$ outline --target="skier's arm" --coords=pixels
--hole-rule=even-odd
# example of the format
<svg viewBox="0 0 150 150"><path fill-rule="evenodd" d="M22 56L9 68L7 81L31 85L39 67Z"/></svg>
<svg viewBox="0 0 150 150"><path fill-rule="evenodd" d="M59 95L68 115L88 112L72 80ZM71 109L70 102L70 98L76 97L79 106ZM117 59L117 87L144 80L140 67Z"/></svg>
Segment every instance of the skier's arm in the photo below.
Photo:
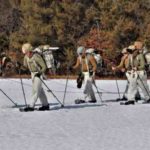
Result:
<svg viewBox="0 0 150 150"><path fill-rule="evenodd" d="M80 65L80 60L78 56L76 63L72 68L75 69L79 67Z"/></svg>
<svg viewBox="0 0 150 150"><path fill-rule="evenodd" d="M121 61L119 65L115 67L115 70L119 70L123 69L125 65L125 61L126 57L122 57Z"/></svg>
<svg viewBox="0 0 150 150"><path fill-rule="evenodd" d="M28 69L27 56L25 56L23 62L23 66L27 69Z"/></svg>

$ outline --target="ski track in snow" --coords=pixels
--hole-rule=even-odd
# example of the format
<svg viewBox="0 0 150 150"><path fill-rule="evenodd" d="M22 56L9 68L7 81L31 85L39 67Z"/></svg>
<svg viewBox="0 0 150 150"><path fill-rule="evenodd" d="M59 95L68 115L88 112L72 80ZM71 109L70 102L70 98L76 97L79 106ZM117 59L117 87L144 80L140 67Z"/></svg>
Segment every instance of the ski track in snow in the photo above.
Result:
<svg viewBox="0 0 150 150"><path fill-rule="evenodd" d="M107 102L109 100L114 100L118 98L118 94L114 94L106 93L102 94L102 99L106 101L107 106L100 106L100 99L97 104L91 105L93 104L73 105L74 99L81 97L83 91L76 88L76 80L69 80L68 85L66 97L65 101L66 107L61 109L56 109L49 111L41 112L37 111L31 112L19 112L18 108L12 108L13 105L4 94L0 91L0 150L149 150L150 146L150 105L146 104L145 105L137 104L134 106L124 106L119 104L119 102ZM19 79L0 79L0 88L13 100L19 105L24 105L24 101L20 81ZM66 80L60 79L58 80L54 79L50 79L46 81L46 83L58 98L61 102L63 99ZM98 80L96 82L100 92L103 90L110 92L117 92L116 81L114 80ZM27 102L30 102L31 90L31 80L27 79L23 79ZM58 107L57 102L53 96L46 91L47 96L52 109ZM117 83L119 83L120 92L123 92L127 81L121 80ZM98 94L96 94L97 99L99 100ZM39 104L38 100L37 104Z"/></svg>

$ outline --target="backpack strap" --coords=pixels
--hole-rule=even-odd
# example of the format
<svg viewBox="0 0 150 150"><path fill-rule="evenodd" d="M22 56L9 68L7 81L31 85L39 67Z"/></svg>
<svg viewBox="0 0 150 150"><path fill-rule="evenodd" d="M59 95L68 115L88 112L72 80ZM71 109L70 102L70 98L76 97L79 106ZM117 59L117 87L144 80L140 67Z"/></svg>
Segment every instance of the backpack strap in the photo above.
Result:
<svg viewBox="0 0 150 150"><path fill-rule="evenodd" d="M81 70L83 73L83 60L81 56L79 56L79 58L81 66ZM88 73L89 71L89 61L87 57L85 57L85 64L86 62Z"/></svg>
<svg viewBox="0 0 150 150"><path fill-rule="evenodd" d="M90 71L89 68L89 60L86 56L85 59L85 60L87 67L88 73Z"/></svg>

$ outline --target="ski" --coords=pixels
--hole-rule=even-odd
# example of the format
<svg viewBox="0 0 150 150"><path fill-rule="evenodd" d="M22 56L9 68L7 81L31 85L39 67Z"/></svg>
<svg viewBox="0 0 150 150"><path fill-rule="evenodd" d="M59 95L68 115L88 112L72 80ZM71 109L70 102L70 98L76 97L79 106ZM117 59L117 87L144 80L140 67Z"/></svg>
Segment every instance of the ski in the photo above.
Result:
<svg viewBox="0 0 150 150"><path fill-rule="evenodd" d="M107 104L102 103L98 104L100 103L97 103L97 101L87 101L79 99L76 99L74 102L76 107L76 105L79 106L80 105L85 107L88 106L86 107L93 106L107 106Z"/></svg>
<svg viewBox="0 0 150 150"><path fill-rule="evenodd" d="M128 105L126 106L131 105L142 105L140 104L144 105L148 105L146 104L150 105L150 103L144 103L140 101L141 102L135 101L136 102L132 102L130 103L129 101L129 105L127 102L128 101L124 102L120 102L120 105Z"/></svg>
<svg viewBox="0 0 150 150"><path fill-rule="evenodd" d="M28 112L41 111L41 112L44 111L50 111L52 109L46 110L40 110L37 108L32 109L34 110L26 110L23 108L19 108L19 111L22 112Z"/></svg>
<svg viewBox="0 0 150 150"><path fill-rule="evenodd" d="M85 100L77 99L73 102L75 102L75 104L80 104L87 103Z"/></svg>
<svg viewBox="0 0 150 150"><path fill-rule="evenodd" d="M38 111L43 112L44 111L45 112L47 111L58 110L63 108L65 108L59 105L57 106L52 106L47 110L38 110L40 109L36 107L31 110L25 110L25 107L23 107L19 108L19 111L22 112L31 112Z"/></svg>
<svg viewBox="0 0 150 150"><path fill-rule="evenodd" d="M90 107L94 107L107 106L107 104L103 104L102 102L102 104L96 103L90 103L86 102L88 103L73 104L63 106L65 107L58 106L50 107L50 109L48 110L43 111L46 112L47 111L62 110L73 109ZM44 112L37 109L39 108L34 108L34 110L32 111L25 111L24 108L19 108L19 111L22 112L32 112L37 111Z"/></svg>
<svg viewBox="0 0 150 150"><path fill-rule="evenodd" d="M20 110L18 111L23 112L32 112L36 109L34 108L31 110L27 110L29 111L25 110L25 107L22 107L18 109Z"/></svg>
<svg viewBox="0 0 150 150"><path fill-rule="evenodd" d="M133 101L128 101L124 102L120 102L120 105L135 105L135 102Z"/></svg>

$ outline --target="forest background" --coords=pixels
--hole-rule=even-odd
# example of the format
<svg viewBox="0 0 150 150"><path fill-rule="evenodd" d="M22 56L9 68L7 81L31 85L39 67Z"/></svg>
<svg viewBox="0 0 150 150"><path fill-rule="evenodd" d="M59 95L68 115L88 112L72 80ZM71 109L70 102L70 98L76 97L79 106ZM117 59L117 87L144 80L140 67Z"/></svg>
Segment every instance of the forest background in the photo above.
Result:
<svg viewBox="0 0 150 150"><path fill-rule="evenodd" d="M119 63L120 57L121 52L123 48L128 46L136 40L142 41L146 46L149 50L150 46L150 0L0 0L0 53L4 52L4 51L11 55L14 59L18 61L22 61L23 56L21 53L21 48L22 44L26 42L30 42L35 47L40 45L47 44L54 46L59 46L61 49L61 53L57 57L63 61L63 67L66 67L69 61L76 59L76 52L77 46L82 45L90 48L91 47L97 49L101 53L103 53L103 57L111 61L115 61L116 64Z"/></svg>

